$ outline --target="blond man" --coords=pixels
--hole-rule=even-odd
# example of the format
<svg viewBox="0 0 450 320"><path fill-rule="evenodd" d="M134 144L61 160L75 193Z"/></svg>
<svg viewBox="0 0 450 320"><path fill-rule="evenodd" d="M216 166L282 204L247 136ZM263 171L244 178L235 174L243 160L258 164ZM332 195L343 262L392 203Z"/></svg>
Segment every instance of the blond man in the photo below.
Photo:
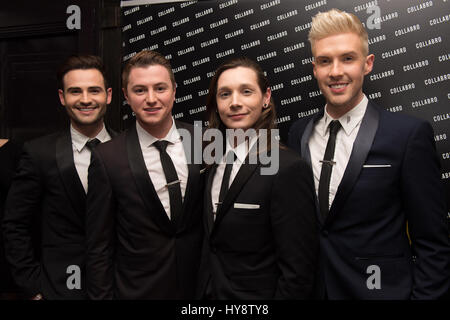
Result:
<svg viewBox="0 0 450 320"><path fill-rule="evenodd" d="M320 13L313 17L309 38L314 59L313 73L326 100L325 108L310 119L299 120L290 128L289 145L300 153L312 165L318 202L318 213L321 253L317 293L320 298L337 299L434 299L442 297L448 290L450 268L449 264L450 250L445 216L446 208L440 177L440 169L433 138L433 131L429 123L404 115L392 114L379 107L362 92L364 76L371 72L374 62L374 54L369 54L367 33L357 16L335 9ZM407 222L411 239L411 244L407 235Z"/></svg>

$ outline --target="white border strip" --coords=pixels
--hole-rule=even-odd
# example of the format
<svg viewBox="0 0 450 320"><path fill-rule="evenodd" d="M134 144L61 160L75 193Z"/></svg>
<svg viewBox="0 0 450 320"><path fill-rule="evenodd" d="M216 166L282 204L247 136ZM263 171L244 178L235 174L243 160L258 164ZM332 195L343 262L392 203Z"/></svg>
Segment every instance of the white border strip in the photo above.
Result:
<svg viewBox="0 0 450 320"><path fill-rule="evenodd" d="M153 4L157 4L175 2L186 2L189 0L134 0L130 1L121 1L120 6L122 7L135 6Z"/></svg>

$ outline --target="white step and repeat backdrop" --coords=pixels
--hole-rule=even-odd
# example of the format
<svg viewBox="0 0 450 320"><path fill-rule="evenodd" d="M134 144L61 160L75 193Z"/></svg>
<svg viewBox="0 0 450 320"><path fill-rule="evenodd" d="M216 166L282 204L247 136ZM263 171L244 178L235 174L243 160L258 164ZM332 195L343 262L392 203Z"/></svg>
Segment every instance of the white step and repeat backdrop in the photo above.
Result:
<svg viewBox="0 0 450 320"><path fill-rule="evenodd" d="M368 97L389 111L407 114L429 121L434 129L437 149L442 166L442 175L450 205L450 47L448 39L450 28L450 0L431 0L427 1L401 0L250 0L156 1L122 1L123 64L142 49L150 49L160 52L171 61L177 83L177 98L173 113L175 118L187 122L201 119L206 126L205 102L210 80L217 66L228 58L239 55L249 56L260 64L270 80L278 116L277 120L282 141L286 141L289 128L297 119L314 115L324 104L324 99L317 85L312 71L310 46L307 37L312 16L321 11L337 8L356 14L369 30L369 50L375 54L375 67L371 74L366 77L364 91ZM125 128L134 121L134 116L124 100L122 114Z"/></svg>

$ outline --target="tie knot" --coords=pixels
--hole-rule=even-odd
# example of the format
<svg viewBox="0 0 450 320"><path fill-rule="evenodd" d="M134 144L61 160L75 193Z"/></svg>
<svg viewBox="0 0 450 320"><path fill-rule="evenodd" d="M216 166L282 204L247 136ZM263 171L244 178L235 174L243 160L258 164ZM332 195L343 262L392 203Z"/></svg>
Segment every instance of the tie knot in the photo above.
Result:
<svg viewBox="0 0 450 320"><path fill-rule="evenodd" d="M90 139L87 143L86 141L86 146L92 151L99 143L100 145L100 140L96 138L95 138L91 140Z"/></svg>
<svg viewBox="0 0 450 320"><path fill-rule="evenodd" d="M329 123L330 131L330 135L336 135L339 130L341 127L341 125L339 121L337 120L332 120L330 124Z"/></svg>
<svg viewBox="0 0 450 320"><path fill-rule="evenodd" d="M164 152L166 150L167 146L169 143L169 141L163 140L157 140L159 141L155 141L153 144L160 152Z"/></svg>

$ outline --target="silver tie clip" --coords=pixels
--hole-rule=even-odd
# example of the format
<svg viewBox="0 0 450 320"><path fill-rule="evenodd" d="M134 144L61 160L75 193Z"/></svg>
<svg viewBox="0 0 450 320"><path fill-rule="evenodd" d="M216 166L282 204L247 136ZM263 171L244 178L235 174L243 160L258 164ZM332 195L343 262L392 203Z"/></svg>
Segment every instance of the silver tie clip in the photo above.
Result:
<svg viewBox="0 0 450 320"><path fill-rule="evenodd" d="M167 184L166 183L166 187L170 187L168 186L173 185L181 182L180 181L180 180L176 180L171 182Z"/></svg>
<svg viewBox="0 0 450 320"><path fill-rule="evenodd" d="M335 161L331 160L320 160L321 163L327 163L333 165L337 164L336 163Z"/></svg>

